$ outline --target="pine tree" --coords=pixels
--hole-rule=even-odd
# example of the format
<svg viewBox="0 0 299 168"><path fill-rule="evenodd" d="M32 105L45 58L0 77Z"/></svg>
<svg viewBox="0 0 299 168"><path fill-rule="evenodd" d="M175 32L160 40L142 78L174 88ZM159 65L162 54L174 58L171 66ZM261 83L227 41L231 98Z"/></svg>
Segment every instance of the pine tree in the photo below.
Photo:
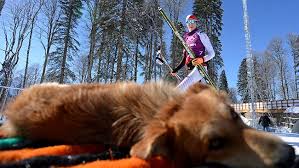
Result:
<svg viewBox="0 0 299 168"><path fill-rule="evenodd" d="M119 22L117 17L119 12L119 6L117 1L101 0L99 5L98 16L97 18L98 22L96 29L98 30L96 34L95 57L95 65L96 73L92 80L99 82L111 82L115 76L114 70L116 59L115 57L116 53L115 49L118 30L117 29Z"/></svg>
<svg viewBox="0 0 299 168"><path fill-rule="evenodd" d="M149 1L144 3L144 9L146 9L145 16L140 22L143 23L142 26L143 32L141 37L143 37L143 45L146 52L142 57L141 55L142 68L143 72L142 73L145 81L149 81L152 79L156 79L157 77L157 67L155 63L155 59L157 50L159 45L161 46L163 44L163 40L161 38L162 28L163 22L160 14L158 10L157 9L159 6L159 1L155 0L153 1ZM164 47L166 46L162 46L162 50Z"/></svg>
<svg viewBox="0 0 299 168"><path fill-rule="evenodd" d="M249 93L247 85L248 84L247 75L247 68L246 59L245 57L242 61L240 67L239 65L238 75L238 79L237 86L238 92L241 98L241 101L244 103L248 103L249 99Z"/></svg>
<svg viewBox="0 0 299 168"><path fill-rule="evenodd" d="M219 89L225 91L227 93L229 93L229 90L227 80L226 74L224 70L223 69L220 75L219 82Z"/></svg>
<svg viewBox="0 0 299 168"><path fill-rule="evenodd" d="M57 36L55 38L55 43L57 47L55 52L51 52L50 63L49 72L48 76L52 78L51 80L57 80L61 83L68 82L75 79L75 76L70 67L69 61L72 61L72 57L77 55L79 43L76 38L76 32L75 30L78 23L78 19L80 18L82 14L81 10L83 5L81 0L59 0L60 7L62 10L61 19L58 21L59 27ZM61 70L57 70L58 67Z"/></svg>
<svg viewBox="0 0 299 168"><path fill-rule="evenodd" d="M234 103L238 103L237 94L237 89L235 88L229 88L229 93L228 93L233 104Z"/></svg>
<svg viewBox="0 0 299 168"><path fill-rule="evenodd" d="M267 67L264 67L261 62L260 64L259 62L256 53L253 57L253 66L254 72L253 70L254 75L255 83L256 84L253 89L254 89L255 93L254 98L256 101L261 101L266 100L268 99L267 84L263 78L264 77L268 74L263 74L262 70L263 71L268 71L268 68L267 70L263 69ZM239 95L241 96L241 101L244 103L248 103L249 99L249 93L247 77L247 67L246 58L244 58L241 63L240 68L239 66L238 79L237 86Z"/></svg>
<svg viewBox="0 0 299 168"><path fill-rule="evenodd" d="M0 0L0 15L1 17L1 12L5 3L5 0Z"/></svg>
<svg viewBox="0 0 299 168"><path fill-rule="evenodd" d="M96 45L96 36L99 30L98 29L99 16L100 8L100 0L89 0L91 1L86 1L87 7L88 8L87 10L89 14L90 25L89 40L89 49L87 67L87 75L86 80L87 82L91 82L92 80L92 71L95 57ZM83 75L83 79L81 78L82 81L84 81L85 75Z"/></svg>
<svg viewBox="0 0 299 168"><path fill-rule="evenodd" d="M122 0L120 14L120 19L119 32L117 36L117 46L116 44L117 50L117 63L116 76L116 80L121 80L122 74L123 58L124 46L125 40L124 42L125 34L126 21L127 15L126 17L127 7L128 4L127 0Z"/></svg>
<svg viewBox="0 0 299 168"><path fill-rule="evenodd" d="M101 0L98 5L99 5L97 20L97 25L93 25L93 29L97 30L94 38L90 39L90 44L95 43L93 47L91 45L90 53L94 52L94 59L89 64L89 74L91 69L94 69L95 75L92 79L93 81L106 82L114 82L118 80L133 80L137 81L139 76L141 76L146 80L150 80L157 77L158 70L156 68L154 60L155 54L159 45L163 44L163 39L161 38L163 34L162 27L163 21L157 9L159 5L157 0L152 1L136 0L123 0L115 1ZM98 0L88 1L90 2L94 2ZM91 67L93 63L95 67ZM89 27L92 29L92 25ZM91 60L91 55L89 60ZM93 74L92 72L89 76Z"/></svg>
<svg viewBox="0 0 299 168"><path fill-rule="evenodd" d="M218 81L218 71L223 65L223 60L221 56L222 47L220 39L222 28L223 23L222 22L223 11L222 6L222 0L195 0L193 6L193 13L199 18L200 22L199 24L200 24L199 28L203 31L207 33L208 37L209 37L215 51L215 57L211 60L209 61L208 65L208 70L211 77L214 81Z"/></svg>

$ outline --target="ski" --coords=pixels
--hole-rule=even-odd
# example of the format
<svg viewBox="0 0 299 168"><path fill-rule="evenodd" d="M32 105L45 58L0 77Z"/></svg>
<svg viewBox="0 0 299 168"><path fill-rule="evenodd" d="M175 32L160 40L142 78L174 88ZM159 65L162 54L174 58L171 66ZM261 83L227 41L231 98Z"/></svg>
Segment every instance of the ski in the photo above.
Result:
<svg viewBox="0 0 299 168"><path fill-rule="evenodd" d="M179 32L174 25L170 20L161 7L158 7L158 9L160 13L164 19L168 24L172 30L174 34L175 34L182 44L185 49L191 57L191 58L195 58L195 54L193 52L185 42L183 38L182 37ZM198 65L196 66L199 71L204 78L209 84L215 88L216 88L216 86L212 79L210 77L205 69L202 65Z"/></svg>

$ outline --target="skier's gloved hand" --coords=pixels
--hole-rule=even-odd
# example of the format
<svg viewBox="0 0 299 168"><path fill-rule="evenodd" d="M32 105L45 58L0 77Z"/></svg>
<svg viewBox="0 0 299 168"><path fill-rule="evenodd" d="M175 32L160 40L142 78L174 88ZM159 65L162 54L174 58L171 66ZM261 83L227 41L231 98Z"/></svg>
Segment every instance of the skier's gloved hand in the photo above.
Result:
<svg viewBox="0 0 299 168"><path fill-rule="evenodd" d="M177 72L173 70L174 71L170 72L171 77L172 76L176 76L177 74Z"/></svg>
<svg viewBox="0 0 299 168"><path fill-rule="evenodd" d="M204 63L204 58L196 58L192 60L193 67L194 66L196 66Z"/></svg>
<svg viewBox="0 0 299 168"><path fill-rule="evenodd" d="M170 73L172 76L176 76L178 74L176 72L172 72Z"/></svg>

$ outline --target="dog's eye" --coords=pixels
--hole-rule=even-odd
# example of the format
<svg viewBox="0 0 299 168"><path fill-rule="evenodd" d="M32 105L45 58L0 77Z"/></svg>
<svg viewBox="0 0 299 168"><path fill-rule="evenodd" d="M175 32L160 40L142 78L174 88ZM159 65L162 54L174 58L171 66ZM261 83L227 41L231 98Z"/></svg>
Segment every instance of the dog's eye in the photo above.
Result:
<svg viewBox="0 0 299 168"><path fill-rule="evenodd" d="M209 146L209 150L218 150L223 148L225 144L225 142L224 138L216 138L211 140L210 139Z"/></svg>

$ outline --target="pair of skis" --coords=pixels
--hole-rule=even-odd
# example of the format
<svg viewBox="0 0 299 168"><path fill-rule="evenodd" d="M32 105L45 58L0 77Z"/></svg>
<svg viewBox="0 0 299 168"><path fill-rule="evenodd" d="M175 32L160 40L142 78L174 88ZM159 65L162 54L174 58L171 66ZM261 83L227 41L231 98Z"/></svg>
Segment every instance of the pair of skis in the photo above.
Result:
<svg viewBox="0 0 299 168"><path fill-rule="evenodd" d="M185 49L191 57L191 58L195 58L195 54L193 52L185 42L183 38L181 36L179 32L174 25L170 20L161 7L158 8L158 9L160 13L165 20L168 24L172 30L174 34L175 34L182 44ZM212 86L215 88L216 88L216 86L212 79L210 77L205 69L202 65L197 65L196 67L199 71L200 73L206 81L207 82Z"/></svg>

